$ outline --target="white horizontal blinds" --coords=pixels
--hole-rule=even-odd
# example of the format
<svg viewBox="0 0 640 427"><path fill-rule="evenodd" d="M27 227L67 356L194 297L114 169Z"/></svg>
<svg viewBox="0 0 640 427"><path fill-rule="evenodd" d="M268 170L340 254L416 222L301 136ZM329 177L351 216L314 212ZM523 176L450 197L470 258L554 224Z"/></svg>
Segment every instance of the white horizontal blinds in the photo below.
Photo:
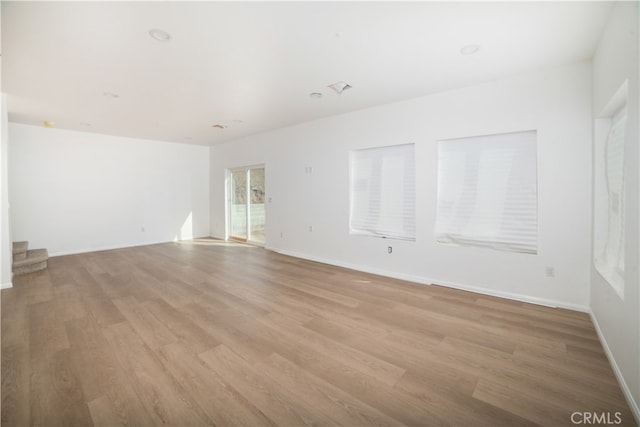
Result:
<svg viewBox="0 0 640 427"><path fill-rule="evenodd" d="M619 275L624 275L625 218L624 211L624 145L626 128L627 110L623 108L613 116L611 128L606 141L605 168L609 200L608 211L608 230L605 251L605 263L616 270Z"/></svg>
<svg viewBox="0 0 640 427"><path fill-rule="evenodd" d="M502 250L537 254L537 163L536 131L523 132L438 141L438 176L437 213L435 233L438 242L443 243L489 247Z"/></svg>
<svg viewBox="0 0 640 427"><path fill-rule="evenodd" d="M353 233L415 240L415 189L414 144L393 146L352 151L350 157L350 193L351 197L350 212L350 229Z"/></svg>

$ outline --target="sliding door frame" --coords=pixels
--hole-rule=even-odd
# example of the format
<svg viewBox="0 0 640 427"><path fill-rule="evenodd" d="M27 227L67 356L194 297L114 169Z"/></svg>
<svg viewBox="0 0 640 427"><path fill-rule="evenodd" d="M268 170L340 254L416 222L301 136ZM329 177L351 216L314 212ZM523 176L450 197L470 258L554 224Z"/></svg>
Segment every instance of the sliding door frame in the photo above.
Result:
<svg viewBox="0 0 640 427"><path fill-rule="evenodd" d="M265 170L265 164L259 164L250 166L231 168L226 170L226 182L225 186L226 198L226 236L227 240L240 241L259 246L264 246L266 242L252 239L251 206L251 171L261 169ZM245 172L245 223L246 237L238 236L233 235L233 204L235 188L234 183L233 174L239 172Z"/></svg>

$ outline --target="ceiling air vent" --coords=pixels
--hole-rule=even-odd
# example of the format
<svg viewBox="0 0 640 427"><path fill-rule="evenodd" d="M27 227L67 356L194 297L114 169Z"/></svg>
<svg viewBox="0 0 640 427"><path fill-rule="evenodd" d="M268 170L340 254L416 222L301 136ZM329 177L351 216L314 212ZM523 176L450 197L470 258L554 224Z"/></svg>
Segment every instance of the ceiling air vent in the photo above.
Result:
<svg viewBox="0 0 640 427"><path fill-rule="evenodd" d="M327 86L338 94L340 94L344 91L352 88L352 86L346 83L341 81Z"/></svg>

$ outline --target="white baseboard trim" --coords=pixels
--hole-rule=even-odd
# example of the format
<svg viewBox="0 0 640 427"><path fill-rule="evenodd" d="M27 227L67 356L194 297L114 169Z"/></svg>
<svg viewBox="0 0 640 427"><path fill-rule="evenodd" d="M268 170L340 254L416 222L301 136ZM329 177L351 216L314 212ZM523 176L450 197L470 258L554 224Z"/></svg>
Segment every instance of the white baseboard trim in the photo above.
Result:
<svg viewBox="0 0 640 427"><path fill-rule="evenodd" d="M632 394L616 361L604 335L596 318L592 311L590 309L589 313L600 341L604 349L610 364L631 410L635 418L636 423L640 426L640 408L638 404L634 399Z"/></svg>
<svg viewBox="0 0 640 427"><path fill-rule="evenodd" d="M591 312L587 306L540 298L519 294L495 290L487 288L441 280L427 277L407 274L343 262L285 250L270 247L266 247L266 249L285 255L336 266L364 272L413 282L428 285L435 284L467 291L528 303L555 308L562 308L587 313Z"/></svg>
<svg viewBox="0 0 640 427"><path fill-rule="evenodd" d="M4 283L0 284L0 289L8 289L13 287L12 284L12 282L6 282L8 283Z"/></svg>
<svg viewBox="0 0 640 427"><path fill-rule="evenodd" d="M85 253L104 251L129 248L152 245L175 242L184 240L185 241L202 238L208 237L207 235L202 237L195 237L187 239L175 240L168 240L154 241L135 243L117 245L103 246L91 248L87 248L77 249L67 251L49 252L50 257L70 255Z"/></svg>
<svg viewBox="0 0 640 427"><path fill-rule="evenodd" d="M440 281L434 282L440 285L481 294L488 295L511 300L538 305L553 308L559 308L588 313L589 311L589 307L582 305L563 302L508 292L495 290L487 288L438 280Z"/></svg>
<svg viewBox="0 0 640 427"><path fill-rule="evenodd" d="M364 266L328 259L300 253L266 247L264 248L278 253L289 256L308 260L321 263L345 268L349 269L373 274L403 280L410 281L422 284L431 285L433 282L420 276L406 274Z"/></svg>
<svg viewBox="0 0 640 427"><path fill-rule="evenodd" d="M52 252L49 254L51 258L52 257L71 255L78 254L111 250L129 248L143 246L172 242L170 241L159 241L155 242L148 242L132 244L120 245L114 245L104 246L89 248L84 248L65 251Z"/></svg>

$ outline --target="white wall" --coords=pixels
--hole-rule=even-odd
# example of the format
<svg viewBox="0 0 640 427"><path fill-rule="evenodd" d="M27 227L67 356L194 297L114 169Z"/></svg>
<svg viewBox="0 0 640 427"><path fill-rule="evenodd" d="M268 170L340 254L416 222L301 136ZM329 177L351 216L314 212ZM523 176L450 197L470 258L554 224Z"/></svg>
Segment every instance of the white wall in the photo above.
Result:
<svg viewBox="0 0 640 427"><path fill-rule="evenodd" d="M44 247L53 255L201 237L209 235L209 147L135 139L14 124L9 126L9 184L11 206L12 234L13 240L29 240L31 248Z"/></svg>
<svg viewBox="0 0 640 427"><path fill-rule="evenodd" d="M0 123L0 129L1 133L0 146L0 288L7 288L12 286L12 251L9 212L8 168L8 113L6 103L6 94L1 94Z"/></svg>
<svg viewBox="0 0 640 427"><path fill-rule="evenodd" d="M639 199L640 193L639 156L639 90L638 67L639 61L638 2L620 2L615 5L599 44L593 60L593 115L597 117L620 86L628 79L629 87L627 104L628 112L627 120L628 138L625 143L625 167L626 239L625 280L624 299L620 298L613 289L600 275L592 264L591 283L591 310L605 347L609 352L616 372L640 423L640 322L639 262L640 258L640 232ZM601 153L597 153L594 162L602 162Z"/></svg>
<svg viewBox="0 0 640 427"><path fill-rule="evenodd" d="M505 296L588 310L591 208L591 67L585 62L346 114L257 135L211 148L211 235L225 237L224 181L226 168L265 163L267 207L266 248L298 256L414 280L459 286ZM441 246L435 243L433 234L436 206L436 140L524 130L538 129L539 175L539 249L537 255L500 252L489 249ZM416 143L417 207L417 241L410 242L349 235L348 152L353 149L406 143ZM555 267L555 278L545 277L546 265ZM393 245L393 254L386 253L388 245ZM313 167L311 175L305 172L308 166Z"/></svg>

